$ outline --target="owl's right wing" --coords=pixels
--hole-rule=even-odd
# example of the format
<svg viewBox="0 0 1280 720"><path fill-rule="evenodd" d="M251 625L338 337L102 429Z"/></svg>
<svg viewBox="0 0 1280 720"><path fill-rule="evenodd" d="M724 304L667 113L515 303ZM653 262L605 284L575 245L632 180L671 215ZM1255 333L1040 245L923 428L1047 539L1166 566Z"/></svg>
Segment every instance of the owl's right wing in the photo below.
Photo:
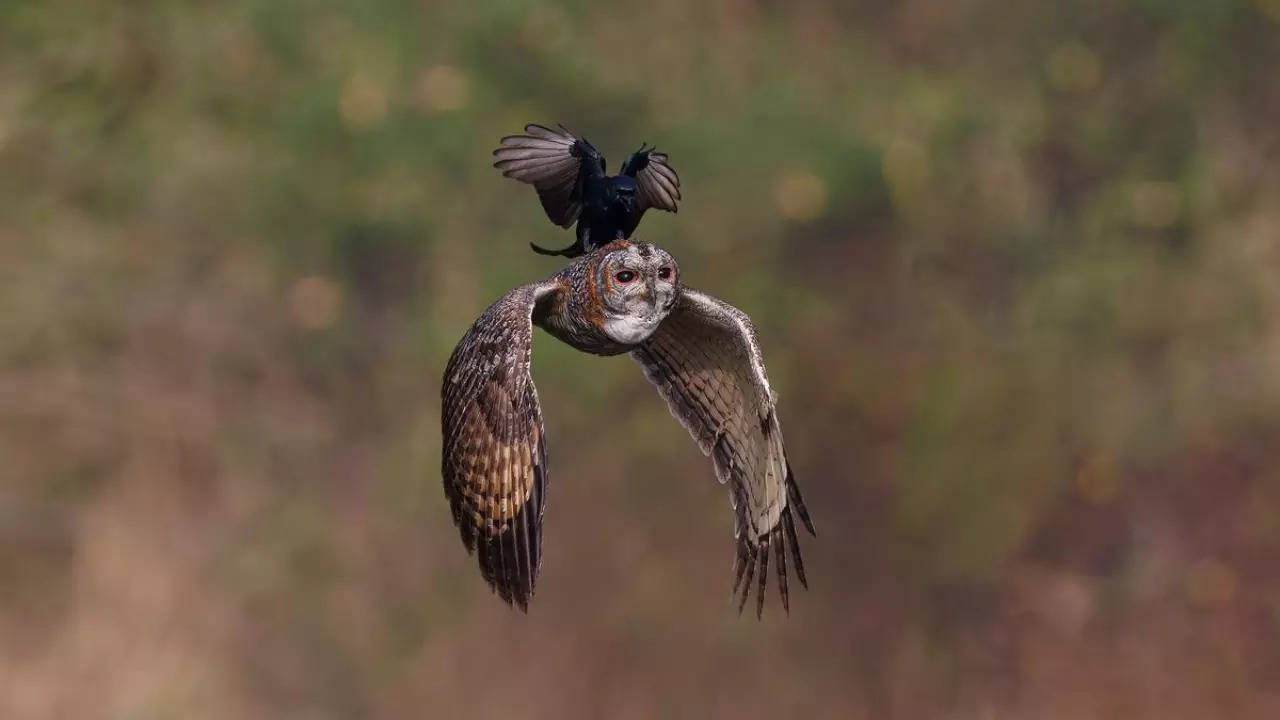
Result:
<svg viewBox="0 0 1280 720"><path fill-rule="evenodd" d="M798 579L807 586L792 510L812 535L814 531L786 455L774 397L765 374L763 359L750 318L738 309L711 296L685 288L674 309L653 335L631 352L676 417L686 427L705 454L711 455L718 480L728 484L735 517L736 550L734 592L741 590L739 611L750 595L753 576L758 572L757 615L761 615L771 546L775 552L779 590L784 608L788 609L787 568L788 548Z"/></svg>
<svg viewBox="0 0 1280 720"><path fill-rule="evenodd" d="M590 172L598 171L603 176L604 158L585 138L578 138L562 127L560 132L535 124L529 124L524 127L526 135L515 135L502 138L500 147L492 152L497 159L494 166L503 171L503 175L534 186L546 213L552 222L566 228L572 226L582 211L583 203L581 181L584 167Z"/></svg>
<svg viewBox="0 0 1280 720"><path fill-rule="evenodd" d="M451 507L453 519L469 552L477 552L481 575L504 600L525 610L533 592L540 563L541 523L548 481L544 434L540 407L530 371L533 316L548 309L565 290L555 280L515 288L493 304L471 326L451 355L444 374L442 390L442 470L444 490Z"/></svg>

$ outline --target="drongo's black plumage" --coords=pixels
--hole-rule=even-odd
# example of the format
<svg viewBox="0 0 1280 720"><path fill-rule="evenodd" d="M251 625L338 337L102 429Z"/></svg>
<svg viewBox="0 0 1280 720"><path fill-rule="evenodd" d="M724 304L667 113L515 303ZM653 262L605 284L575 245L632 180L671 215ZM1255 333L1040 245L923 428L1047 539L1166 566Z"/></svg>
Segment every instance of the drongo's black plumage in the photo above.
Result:
<svg viewBox="0 0 1280 720"><path fill-rule="evenodd" d="M503 137L499 148L494 151L495 165L506 176L534 186L549 220L565 228L577 223L575 244L560 250L549 250L530 243L539 254L577 257L617 239L630 237L647 209L654 208L674 212L681 197L679 179L666 154L644 145L624 162L618 175L607 176L605 158L588 140L575 136L561 125L559 132L533 123L523 129L528 134Z"/></svg>

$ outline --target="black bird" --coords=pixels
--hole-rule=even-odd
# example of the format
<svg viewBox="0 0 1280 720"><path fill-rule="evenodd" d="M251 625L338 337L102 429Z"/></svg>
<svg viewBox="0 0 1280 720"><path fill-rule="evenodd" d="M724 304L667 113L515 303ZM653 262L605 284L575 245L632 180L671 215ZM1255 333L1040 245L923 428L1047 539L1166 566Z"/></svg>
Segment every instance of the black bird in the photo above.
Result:
<svg viewBox="0 0 1280 720"><path fill-rule="evenodd" d="M668 156L644 144L624 162L618 175L607 176L605 157L585 138L575 136L561 125L559 131L530 123L523 130L528 134L503 137L499 148L494 151L495 165L505 176L533 185L551 222L566 228L577 222L575 244L563 249L550 250L531 243L532 249L539 254L578 257L617 239L630 237L648 208L677 212L677 202L681 199L679 177L667 162Z"/></svg>

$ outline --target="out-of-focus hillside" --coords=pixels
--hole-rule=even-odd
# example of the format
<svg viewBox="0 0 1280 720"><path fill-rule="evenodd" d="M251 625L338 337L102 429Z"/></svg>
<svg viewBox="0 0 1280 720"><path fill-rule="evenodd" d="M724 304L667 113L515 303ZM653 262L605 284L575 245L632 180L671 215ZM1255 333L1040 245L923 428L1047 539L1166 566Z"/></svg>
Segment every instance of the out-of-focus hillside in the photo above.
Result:
<svg viewBox="0 0 1280 720"><path fill-rule="evenodd" d="M242 0L114 3L0 3L0 718L794 717L937 718L1274 718L1280 715L1280 34L1278 0L1007 2L652 2L613 6L585 3ZM526 247L567 245L572 236L546 222L534 193L489 167L496 140L530 121L569 124L618 162L644 139L669 152L685 186L680 214L650 213L637 235L672 250L688 282L744 308L758 324L795 468L821 535L802 539L812 590L793 593L789 619L771 594L763 623L734 613L729 602L732 514L710 467L629 358L590 358L537 333L533 363L550 439L552 482L538 595L526 617L491 596L452 527L439 479L439 380L451 346L494 297L559 267Z"/></svg>

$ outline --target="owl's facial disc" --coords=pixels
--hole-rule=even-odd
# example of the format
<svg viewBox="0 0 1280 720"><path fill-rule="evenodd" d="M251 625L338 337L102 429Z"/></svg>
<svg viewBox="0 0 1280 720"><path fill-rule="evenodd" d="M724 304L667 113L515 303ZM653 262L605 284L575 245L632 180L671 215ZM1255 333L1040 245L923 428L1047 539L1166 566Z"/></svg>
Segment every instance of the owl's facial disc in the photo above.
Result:
<svg viewBox="0 0 1280 720"><path fill-rule="evenodd" d="M679 273L675 261L667 252L646 243L630 243L606 256L600 267L600 285L604 311L604 331L613 341L627 345L639 344L650 336L670 312L679 296Z"/></svg>

